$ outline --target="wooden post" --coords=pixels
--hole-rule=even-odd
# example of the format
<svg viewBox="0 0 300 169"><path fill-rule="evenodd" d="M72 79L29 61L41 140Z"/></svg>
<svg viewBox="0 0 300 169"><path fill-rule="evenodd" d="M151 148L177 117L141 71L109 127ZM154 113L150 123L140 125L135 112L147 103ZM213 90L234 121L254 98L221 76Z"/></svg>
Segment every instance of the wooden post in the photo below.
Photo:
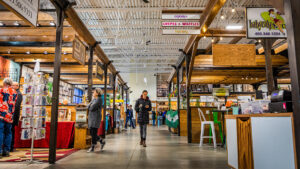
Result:
<svg viewBox="0 0 300 169"><path fill-rule="evenodd" d="M88 62L88 102L91 102L92 98L93 81L93 56L94 46L90 46L89 49L90 47L90 56Z"/></svg>
<svg viewBox="0 0 300 169"><path fill-rule="evenodd" d="M192 143L192 130L191 132L192 128L191 117L190 100L190 87L188 83L188 77L190 62L190 55L185 55L186 61L186 94L187 110L187 127L188 143Z"/></svg>
<svg viewBox="0 0 300 169"><path fill-rule="evenodd" d="M54 64L53 85L51 113L50 136L49 143L49 163L53 165L56 161L56 151L57 135L57 131L58 111L59 97L60 77L61 57L62 50L62 46L63 28L64 14L63 7L58 5L56 5L57 20L56 35L55 59Z"/></svg>
<svg viewBox="0 0 300 169"><path fill-rule="evenodd" d="M178 136L180 136L180 81L179 77L180 75L179 71L180 67L176 67L177 77L177 106L178 118L179 122L178 127Z"/></svg>
<svg viewBox="0 0 300 169"><path fill-rule="evenodd" d="M271 56L272 58L271 52L273 44L275 41L275 39L264 39L262 42L263 48L264 46L265 54L265 63L266 75L268 90L268 95L272 95L271 94L275 89L274 79L273 75L272 60Z"/></svg>
<svg viewBox="0 0 300 169"><path fill-rule="evenodd" d="M287 27L288 41L288 46L289 60L291 79L292 90L293 108L294 130L296 146L297 161L300 162L300 92L299 88L300 84L300 43L299 39L300 35L300 10L299 12L300 1L298 0L285 0L284 2ZM298 167L299 169L299 164Z"/></svg>

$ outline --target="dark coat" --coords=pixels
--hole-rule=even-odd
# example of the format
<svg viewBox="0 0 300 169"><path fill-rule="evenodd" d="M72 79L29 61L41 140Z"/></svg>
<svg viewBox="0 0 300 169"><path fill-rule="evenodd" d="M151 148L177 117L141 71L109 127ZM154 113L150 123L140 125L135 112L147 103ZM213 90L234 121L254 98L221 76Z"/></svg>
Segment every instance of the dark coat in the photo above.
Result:
<svg viewBox="0 0 300 169"><path fill-rule="evenodd" d="M143 99L141 95L141 98L136 101L135 108L135 110L138 114L138 123L141 124L148 124L149 122L149 111L153 110L152 109L151 101L150 100L148 96L146 99ZM144 107L147 105L149 105L149 108Z"/></svg>
<svg viewBox="0 0 300 169"><path fill-rule="evenodd" d="M19 122L20 114L21 104L23 100L23 97L21 92L19 91L21 90L17 90L17 99L15 105L15 111L13 117L13 124L14 126L18 126Z"/></svg>
<svg viewBox="0 0 300 169"><path fill-rule="evenodd" d="M102 114L101 115L102 109L102 99L100 96L97 99L93 99L89 105L88 106L89 115L88 116L88 127L91 128L98 128L100 127Z"/></svg>

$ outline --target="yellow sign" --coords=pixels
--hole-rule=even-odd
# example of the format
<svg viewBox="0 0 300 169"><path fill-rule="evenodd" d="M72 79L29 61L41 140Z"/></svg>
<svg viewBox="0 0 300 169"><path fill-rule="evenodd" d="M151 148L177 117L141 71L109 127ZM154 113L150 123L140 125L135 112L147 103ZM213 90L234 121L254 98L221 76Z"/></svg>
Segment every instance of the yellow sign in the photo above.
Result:
<svg viewBox="0 0 300 169"><path fill-rule="evenodd" d="M123 103L125 101L123 100L115 100L116 103ZM110 102L113 103L113 99L111 99Z"/></svg>

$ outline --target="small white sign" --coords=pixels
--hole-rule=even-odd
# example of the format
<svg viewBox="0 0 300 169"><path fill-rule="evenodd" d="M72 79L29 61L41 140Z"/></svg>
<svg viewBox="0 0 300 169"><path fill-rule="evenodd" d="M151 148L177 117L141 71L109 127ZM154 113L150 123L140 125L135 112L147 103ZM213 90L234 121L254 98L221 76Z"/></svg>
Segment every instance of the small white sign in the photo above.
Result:
<svg viewBox="0 0 300 169"><path fill-rule="evenodd" d="M172 19L179 20L196 20L200 19L200 14L162 14L162 19L165 20L174 20Z"/></svg>
<svg viewBox="0 0 300 169"><path fill-rule="evenodd" d="M283 15L274 8L248 8L246 9L247 27L247 37L250 38L285 38L287 37L287 33L285 20L285 16Z"/></svg>
<svg viewBox="0 0 300 169"><path fill-rule="evenodd" d="M157 97L157 101L160 102L167 102L168 100L168 98L166 97Z"/></svg>
<svg viewBox="0 0 300 169"><path fill-rule="evenodd" d="M162 26L167 27L195 27L199 26L198 27L200 26L200 22L162 22Z"/></svg>
<svg viewBox="0 0 300 169"><path fill-rule="evenodd" d="M0 0L0 3L23 19L24 19L30 23L34 26L38 25L37 24L38 15L39 5L39 0Z"/></svg>
<svg viewBox="0 0 300 169"><path fill-rule="evenodd" d="M169 29L164 29L163 31L163 35L199 35L201 33L200 30L201 29L177 29L173 30Z"/></svg>

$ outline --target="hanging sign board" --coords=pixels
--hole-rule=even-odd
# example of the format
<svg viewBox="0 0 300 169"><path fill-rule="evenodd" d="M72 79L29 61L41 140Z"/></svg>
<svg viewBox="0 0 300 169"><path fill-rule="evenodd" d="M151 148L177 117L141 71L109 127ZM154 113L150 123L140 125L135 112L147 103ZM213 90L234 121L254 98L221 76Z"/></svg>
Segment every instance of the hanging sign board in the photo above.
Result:
<svg viewBox="0 0 300 169"><path fill-rule="evenodd" d="M102 81L103 79L104 72L103 69L103 65L98 61L96 61L96 78L97 78Z"/></svg>
<svg viewBox="0 0 300 169"><path fill-rule="evenodd" d="M200 29L174 29L176 30L168 29L163 29L165 30L161 30L163 31L163 35L199 35L200 33Z"/></svg>
<svg viewBox="0 0 300 169"><path fill-rule="evenodd" d="M285 16L280 13L279 11L274 8L246 8L247 34L247 38L286 38L287 36L286 23Z"/></svg>
<svg viewBox="0 0 300 169"><path fill-rule="evenodd" d="M72 54L73 52L72 58L78 61L81 65L85 65L86 59L86 47L80 39L76 36L75 37L75 38L73 42L73 50Z"/></svg>
<svg viewBox="0 0 300 169"><path fill-rule="evenodd" d="M174 20L172 19L177 20L199 20L200 18L200 14L162 14L162 19L165 20Z"/></svg>
<svg viewBox="0 0 300 169"><path fill-rule="evenodd" d="M162 22L162 26L167 27L198 27L200 26L200 22Z"/></svg>
<svg viewBox="0 0 300 169"><path fill-rule="evenodd" d="M227 88L213 88L213 96L219 96L220 97L225 96L229 96L229 89Z"/></svg>
<svg viewBox="0 0 300 169"><path fill-rule="evenodd" d="M35 26L37 25L39 6L39 0L0 0L0 3L5 7L24 20L29 23L33 26Z"/></svg>

